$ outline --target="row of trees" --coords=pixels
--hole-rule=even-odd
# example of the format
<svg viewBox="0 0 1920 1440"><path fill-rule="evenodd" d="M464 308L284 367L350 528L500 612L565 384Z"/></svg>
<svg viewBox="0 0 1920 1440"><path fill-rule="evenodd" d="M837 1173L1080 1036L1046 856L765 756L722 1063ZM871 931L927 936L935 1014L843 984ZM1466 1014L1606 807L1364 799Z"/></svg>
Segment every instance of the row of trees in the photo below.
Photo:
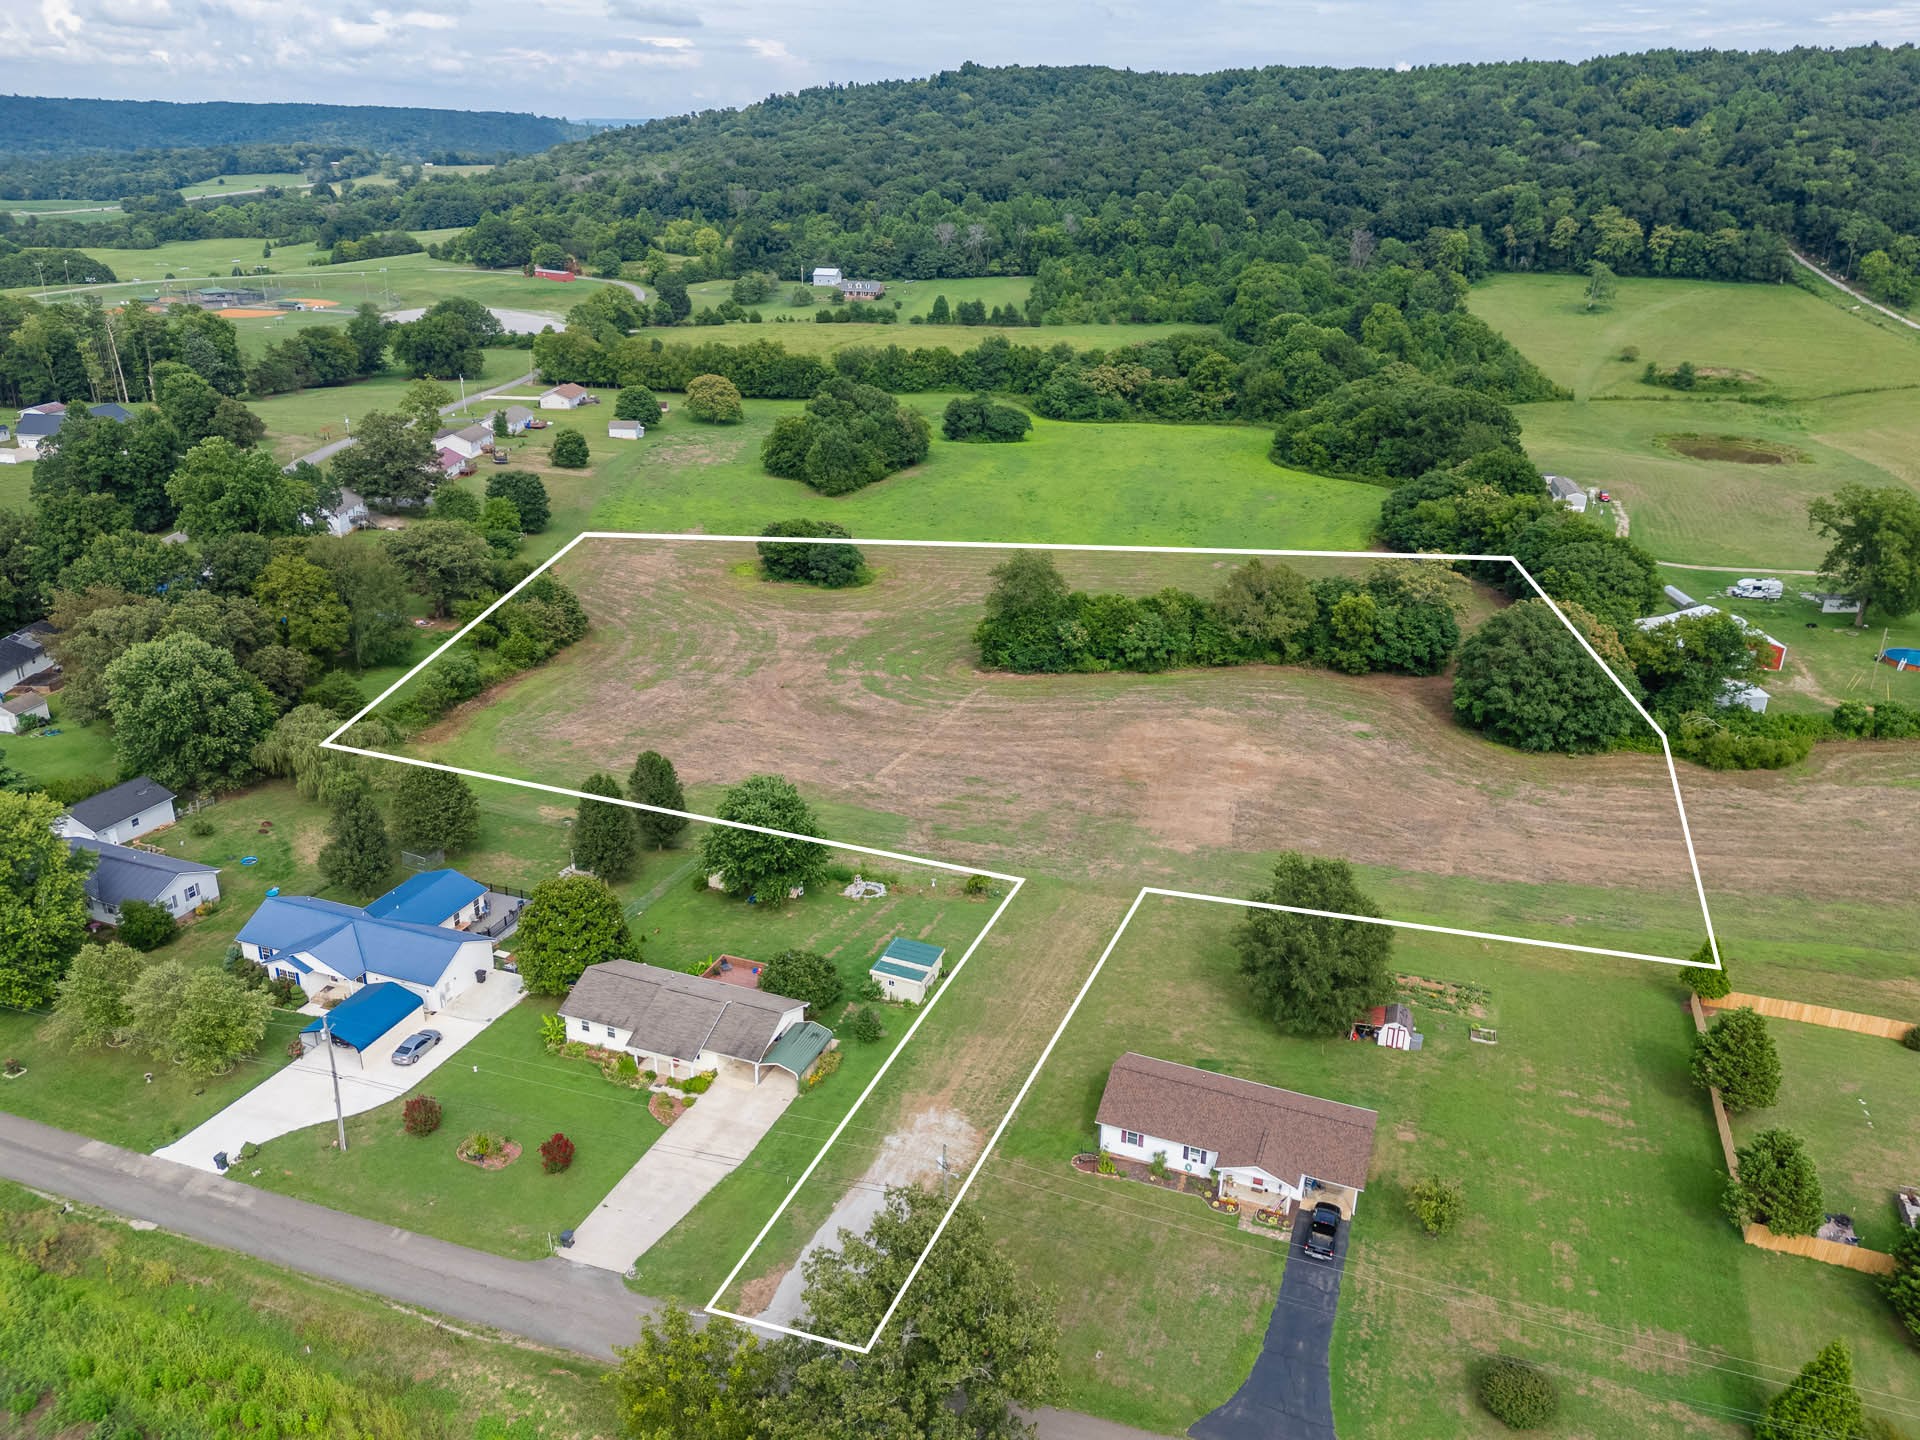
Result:
<svg viewBox="0 0 1920 1440"><path fill-rule="evenodd" d="M983 664L998 669L1045 673L1115 670L1157 671L1189 665L1309 663L1358 674L1378 670L1434 675L1446 666L1461 638L1456 613L1462 602L1465 584L1443 566L1396 562L1378 563L1362 581L1336 576L1310 581L1283 564L1254 559L1232 571L1210 599L1169 587L1145 598L1071 591L1049 553L1020 550L993 570L983 618L974 633Z"/></svg>

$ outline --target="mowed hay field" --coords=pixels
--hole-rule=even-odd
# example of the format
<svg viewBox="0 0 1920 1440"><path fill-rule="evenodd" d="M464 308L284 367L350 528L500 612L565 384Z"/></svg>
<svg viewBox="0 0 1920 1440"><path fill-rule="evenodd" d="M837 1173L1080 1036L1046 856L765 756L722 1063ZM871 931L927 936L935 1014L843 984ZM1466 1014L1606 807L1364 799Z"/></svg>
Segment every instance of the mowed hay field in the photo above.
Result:
<svg viewBox="0 0 1920 1440"><path fill-rule="evenodd" d="M1469 306L1576 396L1572 401L1520 406L1524 444L1542 468L1611 490L1627 507L1633 536L1661 558L1708 564L1812 567L1824 549L1805 522L1806 502L1843 484L1920 483L1920 334L1876 324L1799 287L1640 279L1621 279L1615 300L1590 312L1584 307L1585 280L1566 276L1500 276L1474 287ZM1668 370L1682 361L1747 377L1751 389L1738 395L1685 393L1641 383L1648 361ZM1780 463L1691 458L1678 448L1690 436L1755 440Z"/></svg>

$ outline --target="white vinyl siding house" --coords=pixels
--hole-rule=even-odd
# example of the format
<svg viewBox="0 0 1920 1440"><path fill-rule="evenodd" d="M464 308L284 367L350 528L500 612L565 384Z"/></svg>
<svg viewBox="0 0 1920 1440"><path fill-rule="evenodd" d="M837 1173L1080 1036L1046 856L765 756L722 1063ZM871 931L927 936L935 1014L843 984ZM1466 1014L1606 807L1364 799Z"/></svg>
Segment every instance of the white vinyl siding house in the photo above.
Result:
<svg viewBox="0 0 1920 1440"><path fill-rule="evenodd" d="M843 272L838 267L816 267L811 271L810 284L815 287L838 287L843 281Z"/></svg>
<svg viewBox="0 0 1920 1440"><path fill-rule="evenodd" d="M632 1055L641 1069L677 1079L731 1068L759 1083L769 1065L785 1068L781 1056L772 1053L781 1037L806 1024L804 1002L705 978L664 970L643 963L615 960L589 966L557 1009L569 1039ZM821 1027L807 1027L826 1037Z"/></svg>
<svg viewBox="0 0 1920 1440"><path fill-rule="evenodd" d="M86 898L89 917L104 924L118 925L122 906L129 901L137 900L161 906L178 920L220 897L218 869L201 863L76 836L68 841L70 849L91 851L97 857L95 866L86 878Z"/></svg>
<svg viewBox="0 0 1920 1440"><path fill-rule="evenodd" d="M55 822L55 830L64 837L98 840L123 845L176 822L175 793L142 775L75 804Z"/></svg>

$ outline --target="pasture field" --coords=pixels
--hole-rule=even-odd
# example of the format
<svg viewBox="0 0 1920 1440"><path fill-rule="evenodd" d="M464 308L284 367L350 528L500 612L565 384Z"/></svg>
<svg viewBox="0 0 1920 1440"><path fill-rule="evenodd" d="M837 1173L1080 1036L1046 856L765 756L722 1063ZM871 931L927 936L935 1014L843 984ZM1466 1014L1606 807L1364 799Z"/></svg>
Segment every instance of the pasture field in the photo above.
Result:
<svg viewBox="0 0 1920 1440"><path fill-rule="evenodd" d="M45 1271L34 1294L62 1315L61 1340L82 1342L72 1377L76 1390L83 1383L84 1361L138 1333L141 1361L175 1363L177 1375L198 1377L194 1367L217 1351L281 1370L290 1387L314 1404L319 1380L334 1390L381 1401L399 1411L411 1434L514 1437L607 1435L618 1429L614 1397L602 1380L604 1368L590 1360L450 1326L356 1291L158 1230L131 1230L116 1217L74 1210L14 1185L0 1186L0 1237L10 1256L47 1243ZM254 1405L257 1428L309 1419ZM35 1418L16 1414L9 1434L38 1434ZM290 1357L298 1357L298 1375L285 1376Z"/></svg>
<svg viewBox="0 0 1920 1440"><path fill-rule="evenodd" d="M1910 1101L1916 1067L1913 1053L1890 1040L1786 1020L1770 1019L1766 1022L1779 1053L1783 1075L1778 1104L1732 1117L1736 1140L1743 1143L1761 1130L1780 1126L1803 1137L1819 1171L1825 1211L1850 1214L1863 1246L1889 1251L1902 1231L1892 1198L1896 1188L1920 1182L1920 1119Z"/></svg>
<svg viewBox="0 0 1920 1440"><path fill-rule="evenodd" d="M356 422L369 411L393 409L412 382L396 370L373 378L339 386L325 387L248 401L249 407L267 424L269 446L277 458L290 461L348 433L344 422L350 418ZM506 346L485 351L485 368L480 376L467 378L469 392L505 382L532 369L529 353ZM447 387L457 395L457 383Z"/></svg>
<svg viewBox="0 0 1920 1440"><path fill-rule="evenodd" d="M876 582L848 593L769 585L714 546L588 543L561 563L597 628L562 657L448 718L416 742L432 758L563 785L651 745L676 758L696 810L749 770L779 769L815 801L828 834L1033 877L748 1265L728 1298L758 1312L811 1240L827 1234L934 1135L970 1165L1141 883L1241 895L1259 883L1282 846L1349 857L1387 914L1419 921L1684 954L1700 934L1656 766L1641 757L1543 758L1494 751L1447 720L1443 683L1265 669L1144 676L1005 677L974 672L967 645L981 583L975 556L881 557ZM1777 1377L1746 1362L1793 1368L1833 1333L1856 1340L1864 1382L1908 1399L1915 1387L1870 1279L1746 1250L1720 1218L1712 1121L1684 1071L1690 1032L1674 973L1649 965L1436 937L1402 938L1398 969L1490 988L1500 1045L1468 1047L1457 1015L1426 1007L1422 1055L1274 1036L1239 1003L1230 950L1232 908L1152 903L1072 1024L976 1190L1004 1248L1061 1295L1069 1405L1165 1432L1230 1395L1257 1348L1283 1258L1192 1200L1071 1172L1106 1066L1126 1047L1376 1107L1383 1117L1337 1344L1340 1420L1355 1433L1420 1436L1493 1433L1467 1397L1466 1365L1494 1347L1523 1349L1563 1375L1582 1434L1723 1435L1711 1415L1764 1401ZM1920 1004L1902 910L1884 905L1884 857L1911 843L1910 775L1899 746L1827 747L1796 773L1681 776L1722 943L1751 985L1799 999L1845 991L1858 1007L1897 1015ZM634 1285L704 1300L839 1117L796 1112L639 1265ZM767 916L704 892L683 859L652 884L639 927L659 953L698 961ZM1208 588L1218 559L1063 556L1074 583ZM1472 1219L1455 1240L1427 1242L1403 1213L1405 1187L1431 1166L1467 1184ZM1404 1353L1429 1404L1409 1406Z"/></svg>
<svg viewBox="0 0 1920 1440"><path fill-rule="evenodd" d="M304 173L296 172L248 172L210 178L181 187L180 192L185 199L194 200L238 194L242 192L257 192L268 187L278 187L291 190L306 190L310 183Z"/></svg>
<svg viewBox="0 0 1920 1440"><path fill-rule="evenodd" d="M1047 347L1064 343L1078 350L1108 349L1206 330L1210 327L1173 324L1093 324L1004 327L992 326L821 323L811 319L812 311L780 311L792 320L778 319L763 307L769 318L760 325L743 321L674 329L659 336L665 343L720 343L742 344L757 340L777 340L793 353L827 355L852 346L940 347L955 350L971 349L989 336L999 336L1013 343Z"/></svg>
<svg viewBox="0 0 1920 1440"><path fill-rule="evenodd" d="M120 205L115 201L78 199L0 200L0 210L18 217L55 218L85 223L120 219L123 215Z"/></svg>
<svg viewBox="0 0 1920 1440"><path fill-rule="evenodd" d="M1518 406L1527 451L1542 467L1615 492L1628 510L1632 535L1663 560L1811 568L1823 552L1805 517L1806 502L1847 483L1920 485L1920 406L1920 336L1895 326L1875 324L1825 296L1793 286L1732 285L1697 281L1624 279L1613 302L1588 312L1583 279L1566 276L1498 276L1472 288L1469 305L1576 397L1571 401ZM1734 393L1682 392L1641 383L1647 362L1669 370L1682 361L1745 378L1749 388ZM1684 437L1730 437L1759 442L1748 457L1695 458L1681 452Z"/></svg>
<svg viewBox="0 0 1920 1440"><path fill-rule="evenodd" d="M691 421L678 406L639 443L607 440L603 424L618 392L607 389L595 418L578 420L590 440L592 463L571 482L590 503L578 528L755 533L772 521L801 516L836 520L856 533L899 537L1116 543L1264 545L1295 548L1364 548L1371 538L1383 492L1377 487L1275 467L1267 458L1268 431L1251 428L1054 422L1039 417L1025 442L999 445L949 443L939 437L940 416L951 396L937 393L902 398L929 418L935 435L929 460L846 497L829 497L760 469L759 450L776 419L800 411L800 402L747 401L744 424L715 427ZM556 510L555 535L573 523Z"/></svg>

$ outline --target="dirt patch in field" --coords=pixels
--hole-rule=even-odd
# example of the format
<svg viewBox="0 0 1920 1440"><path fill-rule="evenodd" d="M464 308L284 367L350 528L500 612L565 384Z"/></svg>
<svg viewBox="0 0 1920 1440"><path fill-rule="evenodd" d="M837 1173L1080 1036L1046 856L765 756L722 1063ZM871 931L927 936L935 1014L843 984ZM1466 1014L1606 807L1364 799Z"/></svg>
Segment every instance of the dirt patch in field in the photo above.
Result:
<svg viewBox="0 0 1920 1440"><path fill-rule="evenodd" d="M1787 445L1746 437L1730 435L1675 434L1656 437L1662 446L1686 457L1706 461L1755 465L1776 465L1806 462L1809 458L1805 453Z"/></svg>

